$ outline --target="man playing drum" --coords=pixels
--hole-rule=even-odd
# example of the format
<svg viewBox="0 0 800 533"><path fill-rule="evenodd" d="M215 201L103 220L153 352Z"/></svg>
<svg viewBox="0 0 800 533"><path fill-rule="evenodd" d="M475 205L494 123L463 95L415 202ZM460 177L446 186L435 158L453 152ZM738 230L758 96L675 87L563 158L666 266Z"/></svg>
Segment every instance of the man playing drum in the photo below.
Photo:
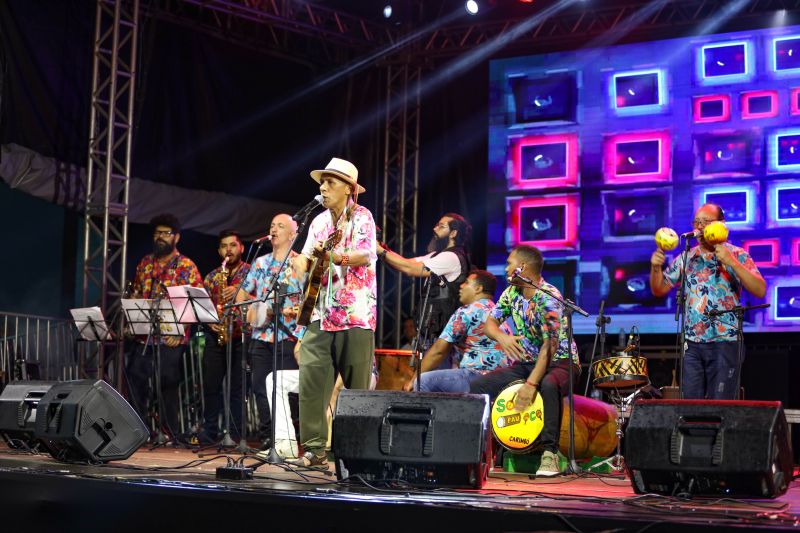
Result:
<svg viewBox="0 0 800 533"><path fill-rule="evenodd" d="M539 438L543 449L537 476L553 476L561 473L557 455L560 432L562 401L569 388L569 365L571 359L576 376L580 370L576 346L569 346L566 323L561 304L544 292L518 281L517 275L528 279L550 293L560 296L559 290L542 279L543 257L536 247L520 245L513 249L507 260L506 272L511 285L504 290L485 325L485 334L496 341L507 355L514 360L513 364L479 377L470 383L470 392L489 395L492 400L510 383L517 380L525 380L513 403L523 410L535 400L536 394L541 393L544 413L544 425ZM500 325L510 318L517 336L501 332Z"/></svg>

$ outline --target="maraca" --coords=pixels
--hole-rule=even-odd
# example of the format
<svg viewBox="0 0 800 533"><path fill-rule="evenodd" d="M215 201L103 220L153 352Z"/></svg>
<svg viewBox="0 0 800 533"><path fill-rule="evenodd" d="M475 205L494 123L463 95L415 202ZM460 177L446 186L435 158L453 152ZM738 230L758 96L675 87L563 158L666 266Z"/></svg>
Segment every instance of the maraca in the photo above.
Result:
<svg viewBox="0 0 800 533"><path fill-rule="evenodd" d="M706 225L703 231L703 236L705 241L712 246L726 242L729 234L729 230L723 221L714 221Z"/></svg>
<svg viewBox="0 0 800 533"><path fill-rule="evenodd" d="M670 251L674 249L678 246L679 239L677 234L673 229L666 227L661 227L655 234L655 240L658 248L664 251Z"/></svg>

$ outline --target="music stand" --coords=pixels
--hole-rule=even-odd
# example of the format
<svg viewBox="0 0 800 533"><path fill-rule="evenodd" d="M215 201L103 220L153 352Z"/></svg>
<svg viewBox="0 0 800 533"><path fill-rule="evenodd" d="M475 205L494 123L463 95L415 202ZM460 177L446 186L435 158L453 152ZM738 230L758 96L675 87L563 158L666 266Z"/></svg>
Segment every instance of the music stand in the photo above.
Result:
<svg viewBox="0 0 800 533"><path fill-rule="evenodd" d="M122 308L131 331L135 335L147 336L142 352L143 357L152 337L155 350L155 371L157 414L158 418L156 442L155 447L167 444L168 440L162 430L162 425L165 421L162 411L163 401L161 387L161 335L184 335L184 329L182 324L178 322L175 310L170 301L159 296L155 299L121 299Z"/></svg>
<svg viewBox="0 0 800 533"><path fill-rule="evenodd" d="M100 342L113 339L111 333L105 321L100 307L94 307L69 309L79 334L81 340Z"/></svg>

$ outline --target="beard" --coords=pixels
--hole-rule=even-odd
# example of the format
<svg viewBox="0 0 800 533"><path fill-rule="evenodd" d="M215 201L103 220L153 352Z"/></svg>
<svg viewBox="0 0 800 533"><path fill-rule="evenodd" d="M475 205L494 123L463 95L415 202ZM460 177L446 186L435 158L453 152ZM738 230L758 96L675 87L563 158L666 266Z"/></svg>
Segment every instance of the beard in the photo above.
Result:
<svg viewBox="0 0 800 533"><path fill-rule="evenodd" d="M440 238L434 235L429 244L426 250L430 253L438 253L444 251L448 247L449 241L449 237L442 237Z"/></svg>
<svg viewBox="0 0 800 533"><path fill-rule="evenodd" d="M161 241L155 241L153 244L153 253L155 257L160 258L170 255L175 249L175 243L168 243Z"/></svg>

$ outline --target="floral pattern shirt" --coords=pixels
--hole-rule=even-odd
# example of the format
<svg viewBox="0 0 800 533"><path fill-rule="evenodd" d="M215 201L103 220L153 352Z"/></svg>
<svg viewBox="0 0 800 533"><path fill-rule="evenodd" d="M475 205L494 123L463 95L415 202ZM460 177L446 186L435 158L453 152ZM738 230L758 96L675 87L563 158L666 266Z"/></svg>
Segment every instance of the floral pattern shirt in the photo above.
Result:
<svg viewBox="0 0 800 533"><path fill-rule="evenodd" d="M551 356L553 361L569 358L571 352L573 363L579 364L576 345L574 339L570 348L567 336L567 323L562 304L542 291L538 289L530 299L525 298L521 289L515 286L509 286L504 290L491 314L501 324L510 318L513 334L524 336L520 341L526 355L526 361L535 363L545 340L555 337L559 340L556 352ZM557 288L542 279L539 285L544 289L557 296L562 296Z"/></svg>
<svg viewBox="0 0 800 533"><path fill-rule="evenodd" d="M133 297L151 299L158 297L158 289L163 285L164 287L189 285L195 287L203 287L203 279L195 263L186 256L178 253L169 261L163 265L158 262L153 254L149 254L142 259L137 266L132 287ZM184 343L188 342L189 328L185 328L185 338ZM140 341L144 342L144 337L137 337Z"/></svg>
<svg viewBox="0 0 800 533"><path fill-rule="evenodd" d="M369 263L361 266L346 266L330 265L331 271L323 274L316 306L310 321L321 320L320 329L324 331L339 331L354 328L359 328L375 330L377 313L376 252L376 230L374 220L369 210L357 204L353 210L349 221L345 219L346 211L337 223L342 232L342 237L339 242L332 250L338 254L351 254L356 251L366 251L369 256ZM327 241L337 228L328 209L315 217L310 226L308 235L302 253L311 259L315 243Z"/></svg>
<svg viewBox="0 0 800 533"><path fill-rule="evenodd" d="M742 285L731 267L724 266L717 260L714 252L705 250L698 245L689 251L686 272L688 303L686 317L686 339L693 342L703 343L729 341L735 341L737 334L737 320L733 314L729 313L716 317L709 317L704 314L711 310L723 310L730 309L740 304ZM750 255L744 250L729 243L723 244L739 262L749 271L759 275L758 269ZM673 286L680 283L683 260L682 255L678 255L672 263L663 272L665 280Z"/></svg>
<svg viewBox="0 0 800 533"><path fill-rule="evenodd" d="M220 311L220 297L222 293L222 283L221 266L208 273L204 279L204 286L218 310L221 321L222 317L226 310ZM242 263L237 269L235 273L226 282L226 286L231 286L240 285L244 280L250 269L249 263ZM242 307L236 307L228 311L232 314L233 320L233 337L238 339L241 335L243 325L242 314L243 316Z"/></svg>
<svg viewBox="0 0 800 533"><path fill-rule="evenodd" d="M495 306L491 299L485 298L459 308L453 313L439 338L453 345L459 356L460 360L459 367L463 369L471 369L483 372L491 371L500 366L507 366L509 362L497 343L484 334L484 324L486 319L491 313Z"/></svg>
<svg viewBox="0 0 800 533"><path fill-rule="evenodd" d="M290 312L291 319L287 319L285 314L281 316L285 328L279 327L277 338L279 342L295 336L297 328L296 319L297 307L301 304L303 296L303 287L302 280L291 267L291 260L299 254L291 250L280 281L281 293L294 293L284 299L283 304L283 309ZM281 267L282 261L277 261L270 253L259 257L255 260L246 277L242 286L242 290L258 298L264 298L271 286L272 280ZM251 338L270 343L274 342L274 322L270 321L264 328L253 328ZM271 306L271 300L267 300L266 304Z"/></svg>

